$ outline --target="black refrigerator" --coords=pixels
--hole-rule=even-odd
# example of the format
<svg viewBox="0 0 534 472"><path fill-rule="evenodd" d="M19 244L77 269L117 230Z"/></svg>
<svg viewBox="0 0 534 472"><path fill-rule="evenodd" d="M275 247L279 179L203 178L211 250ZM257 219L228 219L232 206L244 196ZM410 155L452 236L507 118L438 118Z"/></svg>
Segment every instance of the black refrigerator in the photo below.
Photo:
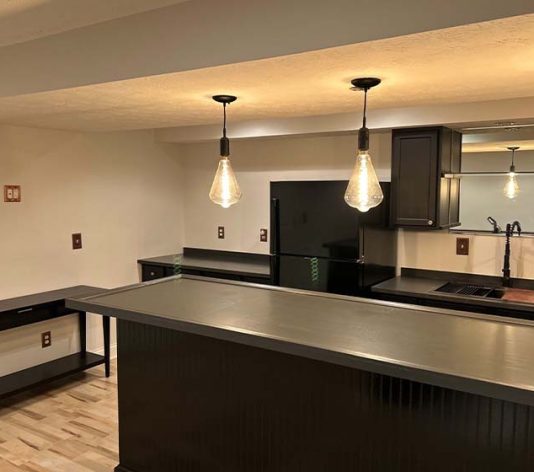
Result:
<svg viewBox="0 0 534 472"><path fill-rule="evenodd" d="M271 183L271 246L273 283L278 286L356 296L370 296L370 286L395 276L397 239L395 230L389 227L390 186L388 182L380 182L385 198L379 206L363 213L347 205L343 198L348 181L284 181Z"/></svg>

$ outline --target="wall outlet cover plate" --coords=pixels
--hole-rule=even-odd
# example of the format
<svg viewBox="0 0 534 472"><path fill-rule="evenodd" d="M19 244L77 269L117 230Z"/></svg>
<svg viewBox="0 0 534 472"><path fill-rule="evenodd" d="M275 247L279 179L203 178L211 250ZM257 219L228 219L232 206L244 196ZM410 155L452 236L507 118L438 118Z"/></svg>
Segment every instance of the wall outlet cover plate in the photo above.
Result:
<svg viewBox="0 0 534 472"><path fill-rule="evenodd" d="M49 331L41 333L42 348L50 347L52 344L52 339L51 332Z"/></svg>
<svg viewBox="0 0 534 472"><path fill-rule="evenodd" d="M10 203L17 202L21 202L21 186L19 185L5 185L4 188L4 202L8 202Z"/></svg>

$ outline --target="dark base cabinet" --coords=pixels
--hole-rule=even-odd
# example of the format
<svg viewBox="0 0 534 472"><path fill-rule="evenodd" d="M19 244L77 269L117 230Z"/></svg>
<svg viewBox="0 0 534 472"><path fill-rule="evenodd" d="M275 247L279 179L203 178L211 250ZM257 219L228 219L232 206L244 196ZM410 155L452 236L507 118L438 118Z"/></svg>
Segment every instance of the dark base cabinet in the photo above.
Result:
<svg viewBox="0 0 534 472"><path fill-rule="evenodd" d="M264 254L260 254L192 248L185 247L183 254L170 255L138 260L141 267L141 281L145 282L181 274L191 275L261 284L272 284L271 273L271 256Z"/></svg>
<svg viewBox="0 0 534 472"><path fill-rule="evenodd" d="M122 320L118 320L120 459L116 472L357 472L361 471L380 472L524 472L534 470L534 408L528 406L335 365L306 358Z"/></svg>
<svg viewBox="0 0 534 472"><path fill-rule="evenodd" d="M256 277L248 275L242 275L235 273L227 273L205 270L182 268L177 272L173 267L166 267L144 264L142 264L142 282L150 281L172 276L181 273L191 275L229 280L241 281L251 283L266 284L270 284L270 278L266 277Z"/></svg>
<svg viewBox="0 0 534 472"><path fill-rule="evenodd" d="M142 264L141 267L141 278L143 282L160 279L166 277L174 275L174 269L171 267L165 267L156 265Z"/></svg>

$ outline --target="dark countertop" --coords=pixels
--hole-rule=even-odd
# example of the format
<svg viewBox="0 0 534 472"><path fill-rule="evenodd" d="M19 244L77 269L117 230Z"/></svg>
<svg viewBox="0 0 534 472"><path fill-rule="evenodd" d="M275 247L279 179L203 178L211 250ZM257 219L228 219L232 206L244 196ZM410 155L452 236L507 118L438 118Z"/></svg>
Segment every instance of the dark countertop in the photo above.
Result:
<svg viewBox="0 0 534 472"><path fill-rule="evenodd" d="M106 291L106 289L89 286L80 285L71 287L24 296L2 300L0 300L0 312L18 310L42 304L55 302L69 298L93 296Z"/></svg>
<svg viewBox="0 0 534 472"><path fill-rule="evenodd" d="M528 303L524 303L493 298L486 298L434 291L449 281L445 272L442 279L434 278L416 277L408 275L402 275L380 283L372 287L373 292L386 294L420 298L451 302L456 302L466 306L466 310L470 306L508 309L525 313L534 314L534 305ZM484 285L483 280L478 279L471 282L478 285Z"/></svg>
<svg viewBox="0 0 534 472"><path fill-rule="evenodd" d="M183 269L203 270L224 273L268 278L271 276L270 255L210 250L191 248L184 248L184 253L156 257L137 260L139 263L157 265L168 267L174 267L178 262Z"/></svg>
<svg viewBox="0 0 534 472"><path fill-rule="evenodd" d="M486 396L534 405L534 322L448 310L273 287L260 287L237 282L224 282L184 275L112 291L102 296L67 300L68 307L141 323L197 334L272 350Z"/></svg>

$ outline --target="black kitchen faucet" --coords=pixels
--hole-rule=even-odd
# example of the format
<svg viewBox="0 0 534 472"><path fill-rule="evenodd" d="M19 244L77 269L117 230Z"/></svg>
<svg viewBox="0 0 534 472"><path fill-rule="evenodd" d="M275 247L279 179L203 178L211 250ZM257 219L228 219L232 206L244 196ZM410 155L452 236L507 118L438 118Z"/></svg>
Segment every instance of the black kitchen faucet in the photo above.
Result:
<svg viewBox="0 0 534 472"><path fill-rule="evenodd" d="M497 234L501 232L501 228L493 217L489 216L488 215L487 220L493 227L493 233Z"/></svg>
<svg viewBox="0 0 534 472"><path fill-rule="evenodd" d="M519 237L521 234L521 226L518 220L513 222L506 225L506 235L505 250L503 270L503 286L508 287L510 286L510 240L516 230Z"/></svg>

